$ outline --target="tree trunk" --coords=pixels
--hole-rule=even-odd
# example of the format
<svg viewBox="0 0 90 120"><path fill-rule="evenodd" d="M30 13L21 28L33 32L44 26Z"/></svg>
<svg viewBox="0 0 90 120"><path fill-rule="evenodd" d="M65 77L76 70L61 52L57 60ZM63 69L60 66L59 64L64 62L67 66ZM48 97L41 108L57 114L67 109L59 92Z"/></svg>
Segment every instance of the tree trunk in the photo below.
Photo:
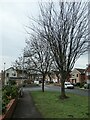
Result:
<svg viewBox="0 0 90 120"><path fill-rule="evenodd" d="M61 96L63 99L66 95L65 94L64 82L65 81L61 80Z"/></svg>
<svg viewBox="0 0 90 120"><path fill-rule="evenodd" d="M59 80L59 76L57 76L57 80L58 84L60 81Z"/></svg>
<svg viewBox="0 0 90 120"><path fill-rule="evenodd" d="M42 92L44 92L44 87L45 75L43 75L42 84Z"/></svg>
<svg viewBox="0 0 90 120"><path fill-rule="evenodd" d="M52 80L51 75L52 74L48 74L50 81Z"/></svg>
<svg viewBox="0 0 90 120"><path fill-rule="evenodd" d="M61 79L61 93L60 97L61 99L65 99L68 98L65 93L65 89L64 84L65 80L64 82L65 78L63 76Z"/></svg>
<svg viewBox="0 0 90 120"><path fill-rule="evenodd" d="M57 78L57 83L59 83L59 76L60 75L56 74Z"/></svg>

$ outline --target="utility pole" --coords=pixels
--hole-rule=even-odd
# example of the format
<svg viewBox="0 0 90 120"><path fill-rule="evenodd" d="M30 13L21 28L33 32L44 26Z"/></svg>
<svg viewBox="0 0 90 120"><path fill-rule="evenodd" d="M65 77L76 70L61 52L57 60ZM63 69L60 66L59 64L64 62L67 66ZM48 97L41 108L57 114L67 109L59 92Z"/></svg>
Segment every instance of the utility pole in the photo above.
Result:
<svg viewBox="0 0 90 120"><path fill-rule="evenodd" d="M3 73L4 77L4 83L6 86L5 74L5 67L6 63L4 61L4 69Z"/></svg>

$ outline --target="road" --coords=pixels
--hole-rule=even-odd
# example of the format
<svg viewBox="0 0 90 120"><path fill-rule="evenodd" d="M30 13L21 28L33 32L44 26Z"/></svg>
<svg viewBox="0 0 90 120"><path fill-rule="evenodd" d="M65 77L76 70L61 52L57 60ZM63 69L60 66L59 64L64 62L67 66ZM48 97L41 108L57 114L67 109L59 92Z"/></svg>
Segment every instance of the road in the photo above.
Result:
<svg viewBox="0 0 90 120"><path fill-rule="evenodd" d="M83 89L75 88L73 89L65 89L66 93L71 93L83 96L90 96L90 90ZM51 85L53 86L49 85L45 85L45 91L61 91L61 88L59 86L55 86ZM41 90L42 89L40 85L39 87L26 87L22 90L27 90L32 91Z"/></svg>
<svg viewBox="0 0 90 120"><path fill-rule="evenodd" d="M68 93L72 93L83 96L90 96L90 90L83 89L75 88L73 89L65 89L65 92ZM61 87L57 86L47 86L46 90L47 88L47 90L56 91L61 91Z"/></svg>

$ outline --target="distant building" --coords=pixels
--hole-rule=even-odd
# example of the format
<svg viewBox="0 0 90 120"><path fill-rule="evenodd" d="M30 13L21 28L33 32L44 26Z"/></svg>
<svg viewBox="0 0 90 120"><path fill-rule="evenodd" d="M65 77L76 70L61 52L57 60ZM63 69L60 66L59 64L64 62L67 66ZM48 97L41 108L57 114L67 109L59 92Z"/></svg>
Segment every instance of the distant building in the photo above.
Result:
<svg viewBox="0 0 90 120"><path fill-rule="evenodd" d="M27 79L27 76L25 71L23 70L17 70L12 67L9 68L4 71L3 70L1 74L2 74L1 80L2 78L2 83L3 85L7 85L8 81L11 80L15 80L17 84L21 84L23 81Z"/></svg>
<svg viewBox="0 0 90 120"><path fill-rule="evenodd" d="M8 81L12 78L13 78L17 77L17 73L15 69L12 67L11 67L5 70L5 85L6 85Z"/></svg>
<svg viewBox="0 0 90 120"><path fill-rule="evenodd" d="M85 69L75 68L74 69L70 74L71 75L70 80L71 83L81 83L86 81L85 78Z"/></svg>

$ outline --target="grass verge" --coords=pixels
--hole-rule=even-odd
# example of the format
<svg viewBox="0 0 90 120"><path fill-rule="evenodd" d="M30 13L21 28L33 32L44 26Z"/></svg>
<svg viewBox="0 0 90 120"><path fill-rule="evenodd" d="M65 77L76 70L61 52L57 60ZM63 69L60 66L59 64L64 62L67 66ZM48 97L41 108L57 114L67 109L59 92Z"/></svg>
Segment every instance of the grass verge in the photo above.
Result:
<svg viewBox="0 0 90 120"><path fill-rule="evenodd" d="M88 97L76 95L74 94L66 94L70 97L67 99L63 100L59 99L59 97L60 93L58 92L45 91L44 93L40 91L32 91L31 93L34 100L36 106L43 116L45 118L88 118Z"/></svg>

